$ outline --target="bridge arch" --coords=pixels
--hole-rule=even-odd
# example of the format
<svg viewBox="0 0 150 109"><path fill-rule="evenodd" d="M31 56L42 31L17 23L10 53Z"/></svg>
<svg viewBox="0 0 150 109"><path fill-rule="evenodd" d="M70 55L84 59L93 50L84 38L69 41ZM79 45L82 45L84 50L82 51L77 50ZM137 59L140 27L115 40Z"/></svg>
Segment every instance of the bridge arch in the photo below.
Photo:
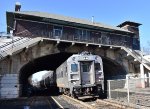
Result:
<svg viewBox="0 0 150 109"><path fill-rule="evenodd" d="M72 55L71 53L61 52L62 53L57 53L48 55L34 59L31 61L30 61L23 66L20 70L19 75L19 82L21 85L21 94L22 96L26 96L27 94L27 89L30 85L28 81L29 76L30 76L35 73L39 71L46 70L54 70L63 62L70 56Z"/></svg>
<svg viewBox="0 0 150 109"><path fill-rule="evenodd" d="M57 67L62 63L69 57L74 53L64 52L59 52L61 53L57 53L51 54L41 57L34 59L31 61L30 61L23 66L22 67L19 72L19 82L21 85L21 90L20 88L21 96L27 96L28 92L27 93L27 89L30 85L28 81L29 76L30 76L35 73L39 71L46 70L56 70ZM118 77L115 75L121 75L125 74L125 71L123 67L119 64L108 58L101 56L102 57L104 70L105 80L110 79L114 76ZM107 86L106 84L105 86Z"/></svg>

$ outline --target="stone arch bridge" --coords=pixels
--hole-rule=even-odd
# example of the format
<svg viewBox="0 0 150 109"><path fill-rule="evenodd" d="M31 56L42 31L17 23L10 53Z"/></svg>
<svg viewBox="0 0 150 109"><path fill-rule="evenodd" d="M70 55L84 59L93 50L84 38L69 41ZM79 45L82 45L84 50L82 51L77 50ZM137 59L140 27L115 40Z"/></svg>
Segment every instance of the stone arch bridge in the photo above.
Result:
<svg viewBox="0 0 150 109"><path fill-rule="evenodd" d="M6 83L10 83L9 85L10 87L3 90L1 90L1 97L6 97L6 96L11 98L14 97L23 96L24 94L25 87L28 83L29 85L28 78L28 77L32 75L32 74L42 70L54 70L63 62L70 56L75 53L79 53L83 51L87 51L101 56L103 61L104 71L105 80L110 79L125 78L127 74L132 73L136 74L140 74L140 65L144 66L145 71L146 70L150 70L149 64L145 62L147 61L142 61L140 55L136 52L124 47L120 46L106 45L90 43L83 42L69 41L57 39L53 39L37 37L38 38L21 38L14 42L4 46L1 46L0 55L0 64L1 86L5 86ZM9 88L13 89L11 93ZM7 78L8 79L10 80L6 82ZM4 93L8 92L7 95Z"/></svg>

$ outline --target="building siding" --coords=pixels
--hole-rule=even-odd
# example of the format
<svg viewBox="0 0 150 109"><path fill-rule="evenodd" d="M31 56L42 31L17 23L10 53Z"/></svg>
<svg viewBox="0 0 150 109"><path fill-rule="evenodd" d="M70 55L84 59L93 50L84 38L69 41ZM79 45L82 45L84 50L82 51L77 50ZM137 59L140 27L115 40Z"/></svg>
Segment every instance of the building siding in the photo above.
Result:
<svg viewBox="0 0 150 109"><path fill-rule="evenodd" d="M74 26L59 25L51 23L51 24L46 23L32 22L28 20L29 21L21 20L16 20L16 30L15 28L14 34L15 36L30 37L34 38L35 37L55 38L59 38L63 40L79 41L84 42L96 43L101 44L116 45L120 46L124 46L128 47L132 49L138 49L138 42L134 41L134 45L133 42L133 36L109 32L105 32L101 30L88 29L84 28L78 28ZM55 37L54 34L54 30L53 30L55 26L61 26L62 28L62 33L60 37Z"/></svg>

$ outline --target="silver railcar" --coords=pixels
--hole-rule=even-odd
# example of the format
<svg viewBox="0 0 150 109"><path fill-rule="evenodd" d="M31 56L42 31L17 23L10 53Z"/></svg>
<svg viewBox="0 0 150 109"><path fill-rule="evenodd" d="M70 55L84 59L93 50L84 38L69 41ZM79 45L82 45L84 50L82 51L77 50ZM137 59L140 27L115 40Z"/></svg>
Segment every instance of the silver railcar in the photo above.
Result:
<svg viewBox="0 0 150 109"><path fill-rule="evenodd" d="M53 86L56 86L56 79L55 72L51 71L47 71L47 75L46 73L41 80L37 82L39 88L47 89Z"/></svg>
<svg viewBox="0 0 150 109"><path fill-rule="evenodd" d="M75 97L90 96L99 96L103 95L104 87L104 81L103 66L101 57L97 55L93 55L87 52L83 52L80 54L75 54L70 57L62 64L56 69L56 81L57 85L62 93L70 95Z"/></svg>

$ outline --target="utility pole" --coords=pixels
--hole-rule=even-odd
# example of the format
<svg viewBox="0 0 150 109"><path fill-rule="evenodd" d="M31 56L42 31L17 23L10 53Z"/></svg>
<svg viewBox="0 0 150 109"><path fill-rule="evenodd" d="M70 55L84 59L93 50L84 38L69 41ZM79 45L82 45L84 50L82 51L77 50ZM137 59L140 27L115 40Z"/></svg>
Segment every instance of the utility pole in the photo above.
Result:
<svg viewBox="0 0 150 109"><path fill-rule="evenodd" d="M140 67L141 79L141 84L142 88L145 88L145 81L144 76L145 78L144 72L143 59L143 48L142 46L141 53L141 62Z"/></svg>

